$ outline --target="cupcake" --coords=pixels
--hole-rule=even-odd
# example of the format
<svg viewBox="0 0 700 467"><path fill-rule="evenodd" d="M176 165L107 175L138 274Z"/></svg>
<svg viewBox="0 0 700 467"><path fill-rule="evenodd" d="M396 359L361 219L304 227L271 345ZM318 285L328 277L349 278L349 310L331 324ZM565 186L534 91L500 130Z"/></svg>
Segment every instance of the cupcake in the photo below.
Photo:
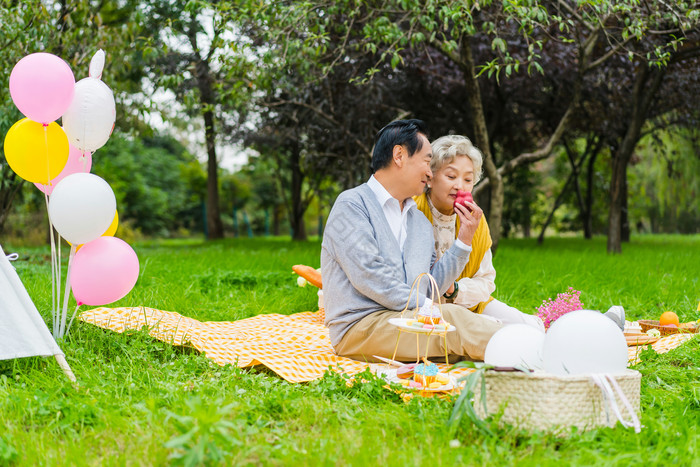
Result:
<svg viewBox="0 0 700 467"><path fill-rule="evenodd" d="M438 366L432 363L424 364L420 364L416 365L414 369L413 368L414 373L413 377L415 382L421 383L425 387L429 386L431 383L435 382L438 374Z"/></svg>

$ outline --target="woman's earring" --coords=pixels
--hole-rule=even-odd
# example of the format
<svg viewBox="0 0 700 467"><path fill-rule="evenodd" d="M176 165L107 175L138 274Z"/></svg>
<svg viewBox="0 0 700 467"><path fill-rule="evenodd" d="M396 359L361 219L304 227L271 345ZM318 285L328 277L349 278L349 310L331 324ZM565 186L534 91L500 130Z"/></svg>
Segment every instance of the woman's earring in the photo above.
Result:
<svg viewBox="0 0 700 467"><path fill-rule="evenodd" d="M429 184L427 184L427 188L430 189L431 187L431 185Z"/></svg>

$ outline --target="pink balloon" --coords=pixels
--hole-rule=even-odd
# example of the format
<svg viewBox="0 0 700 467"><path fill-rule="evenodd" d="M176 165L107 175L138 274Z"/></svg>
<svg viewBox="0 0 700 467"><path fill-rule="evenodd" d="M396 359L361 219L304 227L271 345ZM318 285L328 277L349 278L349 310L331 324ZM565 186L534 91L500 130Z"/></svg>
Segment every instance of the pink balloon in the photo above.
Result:
<svg viewBox="0 0 700 467"><path fill-rule="evenodd" d="M100 237L82 246L75 255L71 264L70 281L74 297L79 305L84 304L94 306L106 305L122 298L134 287L139 275L139 263L137 255L127 243L117 237Z"/></svg>
<svg viewBox="0 0 700 467"><path fill-rule="evenodd" d="M56 120L67 110L73 98L75 83L74 76L68 64L63 60L55 55L47 53L35 53L26 56L17 63L11 72L9 84L10 93L13 101L20 111L30 119L43 124L47 124Z"/></svg>
<svg viewBox="0 0 700 467"><path fill-rule="evenodd" d="M39 190L48 195L51 195L55 186L62 180L69 175L76 173L90 173L92 162L92 153L88 151L84 152L72 146L69 146L69 154L68 159L64 168L59 175L52 179L49 185L34 183L34 184Z"/></svg>

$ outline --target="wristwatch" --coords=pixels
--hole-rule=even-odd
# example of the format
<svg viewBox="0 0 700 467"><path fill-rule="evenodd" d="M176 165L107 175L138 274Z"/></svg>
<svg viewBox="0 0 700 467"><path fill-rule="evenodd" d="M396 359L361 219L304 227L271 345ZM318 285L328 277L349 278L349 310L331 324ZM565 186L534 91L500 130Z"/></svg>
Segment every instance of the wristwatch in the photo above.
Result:
<svg viewBox="0 0 700 467"><path fill-rule="evenodd" d="M443 297L447 299L452 299L457 295L459 288L457 281L455 281L454 284L454 291L450 294L448 296L448 293L443 294Z"/></svg>

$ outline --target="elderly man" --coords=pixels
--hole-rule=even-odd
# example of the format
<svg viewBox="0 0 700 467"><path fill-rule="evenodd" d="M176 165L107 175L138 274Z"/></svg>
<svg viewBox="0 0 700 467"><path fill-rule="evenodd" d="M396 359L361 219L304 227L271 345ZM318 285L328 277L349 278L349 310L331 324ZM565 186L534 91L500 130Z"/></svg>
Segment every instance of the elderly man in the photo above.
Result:
<svg viewBox="0 0 700 467"><path fill-rule="evenodd" d="M472 213L461 205L456 208L461 221L458 238L437 262L435 253L432 226L425 216L417 210L412 197L421 194L431 176L430 163L432 155L424 124L419 120L400 120L391 123L378 132L372 156L372 175L368 182L340 194L330 213L322 242L321 263L323 278L326 321L332 344L338 355L374 362L373 355L392 357L399 329L389 323L389 319L398 317L409 301L409 293L416 276L428 272L434 277L439 288L434 295L439 296L447 291L467 263L471 249L470 245L482 213L475 204ZM501 324L453 304L442 305L443 318L458 329L447 334L447 354L481 361L488 340L500 328ZM411 294L409 308L421 307L421 312L428 314L435 311L427 281L422 279L420 291ZM401 334L396 359L407 361L416 359L416 338L412 335ZM429 338L428 356L437 357L446 355L443 339ZM421 336L421 356L426 351L426 336Z"/></svg>

